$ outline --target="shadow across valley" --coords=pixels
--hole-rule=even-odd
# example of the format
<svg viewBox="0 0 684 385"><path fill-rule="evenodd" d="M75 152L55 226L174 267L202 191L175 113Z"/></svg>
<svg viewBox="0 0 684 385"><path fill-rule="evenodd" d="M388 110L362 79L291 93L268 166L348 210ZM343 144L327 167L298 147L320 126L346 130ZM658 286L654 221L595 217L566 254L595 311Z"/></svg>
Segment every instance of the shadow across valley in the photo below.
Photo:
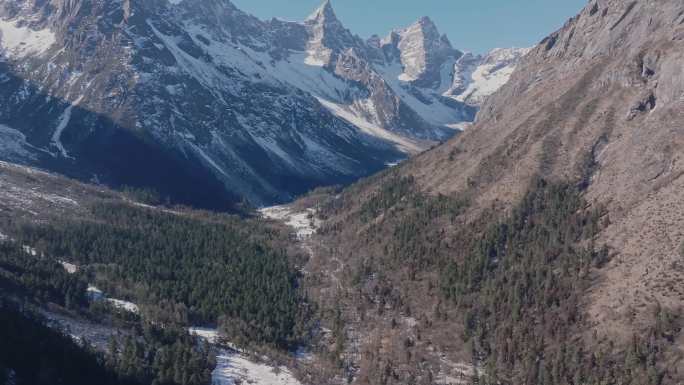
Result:
<svg viewBox="0 0 684 385"><path fill-rule="evenodd" d="M19 158L8 153L0 154L0 159L17 162L55 172L83 181L100 183L115 188L129 187L154 189L161 197L171 203L222 211L233 211L240 200L238 196L229 192L221 181L204 166L193 154L167 149L159 145L145 131L136 131L123 127L108 117L47 95L37 87L11 73L6 63L0 62L0 124L25 136L26 143L14 143L15 146L22 146L27 155ZM64 145L67 157L61 153L54 140L55 130L62 119L68 119L58 141ZM66 109L70 109L70 116L64 116ZM14 135L15 140L22 140L21 135Z"/></svg>

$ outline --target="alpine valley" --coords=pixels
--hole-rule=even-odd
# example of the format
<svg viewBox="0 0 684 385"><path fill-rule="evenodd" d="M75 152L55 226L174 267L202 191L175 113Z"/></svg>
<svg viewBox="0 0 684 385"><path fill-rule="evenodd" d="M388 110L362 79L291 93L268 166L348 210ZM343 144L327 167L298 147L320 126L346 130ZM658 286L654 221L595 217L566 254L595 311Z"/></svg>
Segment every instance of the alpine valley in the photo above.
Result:
<svg viewBox="0 0 684 385"><path fill-rule="evenodd" d="M684 385L684 1L680 0L593 0L530 50L496 50L482 57L455 50L427 17L384 38L361 39L343 28L328 1L303 22L261 21L240 11L226 0L0 0L0 156L0 252L0 385Z"/></svg>
<svg viewBox="0 0 684 385"><path fill-rule="evenodd" d="M255 206L285 201L321 185L346 184L384 168L447 139L473 120L483 99L505 83L526 49L498 49L483 57L459 52L427 17L409 27L392 32L384 39L373 37L365 41L342 26L328 1L303 22L262 21L243 12L227 0L53 0L47 1L3 0L0 4L0 130L3 159L56 171L79 179L119 187L126 186L152 188L173 202L224 210L245 199Z"/></svg>

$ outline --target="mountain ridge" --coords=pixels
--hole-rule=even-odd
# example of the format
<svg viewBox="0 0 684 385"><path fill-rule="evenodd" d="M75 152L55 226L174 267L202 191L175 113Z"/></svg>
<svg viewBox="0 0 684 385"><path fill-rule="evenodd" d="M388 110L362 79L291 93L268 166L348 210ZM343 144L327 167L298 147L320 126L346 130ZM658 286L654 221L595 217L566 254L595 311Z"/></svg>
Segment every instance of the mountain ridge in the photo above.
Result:
<svg viewBox="0 0 684 385"><path fill-rule="evenodd" d="M30 153L23 162L116 186L127 184L145 187L143 173L137 178L127 178L128 165L117 145L103 146L113 133L142 140L149 151L162 154L181 169L202 170L203 177L186 179L217 181L211 204L245 198L257 205L287 200L318 185L351 182L430 146L456 133L450 124L473 119L477 108L401 82L396 68L388 66L381 49L372 47L346 29L336 18L326 26L311 19L302 22L262 21L240 10L228 1L114 1L84 0L68 2L58 0L33 4L12 0L0 5L2 69L6 82L1 97L5 106L0 123L25 136L27 146L16 133L6 137ZM196 205L177 192L170 174L151 185L165 195ZM320 11L335 15L329 2ZM24 111L47 111L41 117Z"/></svg>
<svg viewBox="0 0 684 385"><path fill-rule="evenodd" d="M319 209L320 229L309 243L316 255L308 266L316 295L332 314L342 313L329 322L342 326L344 374L365 385L385 379L390 383L468 383L473 376L496 383L529 383L570 384L593 383L680 384L684 343L681 314L684 303L682 258L684 207L681 197L684 148L684 80L681 64L684 47L684 5L679 1L650 2L593 0L577 15L540 42L522 60L505 85L485 101L475 124L458 136L395 167L341 190L321 191L294 203L293 210Z"/></svg>

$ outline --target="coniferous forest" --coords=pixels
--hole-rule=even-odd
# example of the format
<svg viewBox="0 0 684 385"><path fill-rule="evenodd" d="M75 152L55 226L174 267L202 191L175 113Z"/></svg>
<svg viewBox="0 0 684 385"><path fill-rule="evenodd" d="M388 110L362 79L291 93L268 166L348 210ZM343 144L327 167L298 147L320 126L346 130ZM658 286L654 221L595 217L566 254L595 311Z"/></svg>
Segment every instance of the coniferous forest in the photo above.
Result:
<svg viewBox="0 0 684 385"><path fill-rule="evenodd" d="M300 304L303 300L297 286L295 272L286 253L268 246L269 239L278 236L256 224L230 217L195 218L117 203L98 203L92 207L93 220L66 220L47 224L15 223L13 234L21 244L34 245L39 253L88 267L102 288L155 309L164 304L182 314L172 319L196 325L217 323L219 318L240 320L243 326L240 330L253 344L264 344L284 348L292 346L301 336L297 335L298 323L306 322Z"/></svg>
<svg viewBox="0 0 684 385"><path fill-rule="evenodd" d="M210 346L189 335L185 328L194 325L220 325L234 343L251 348L289 349L304 338L309 315L303 311L305 300L300 291L290 255L275 245L283 236L278 230L267 227L257 221L222 215L196 212L190 214L139 207L121 203L101 202L90 207L91 216L85 219L63 218L45 222L7 221L2 227L11 233L11 241L0 242L0 279L2 314L0 357L0 378L11 379L14 384L114 384L197 385L210 383L215 353ZM86 341L77 342L53 329L38 309L56 306L86 319L116 324L122 333L112 337L105 352L96 350ZM140 305L141 315L118 311L102 302L90 302L85 293L89 283L95 283L110 295L130 300ZM76 272L67 272L60 260L80 266Z"/></svg>
<svg viewBox="0 0 684 385"><path fill-rule="evenodd" d="M89 384L118 385L126 382L119 382L115 373L108 368L103 358L91 349L81 346L73 341L71 337L47 327L36 314L26 313L17 304L0 297L0 367L0 378L16 385L46 385L59 384L68 385Z"/></svg>
<svg viewBox="0 0 684 385"><path fill-rule="evenodd" d="M211 383L211 372L215 364L209 345L200 344L184 330L176 327L161 328L146 324L136 325L126 337L112 338L106 354L96 350L86 341L77 342L70 336L47 326L46 321L29 306L19 305L13 301L0 297L0 357L0 377L15 385L89 385L93 384L116 385L139 385L156 384L163 385L206 385Z"/></svg>
<svg viewBox="0 0 684 385"><path fill-rule="evenodd" d="M658 305L648 323L648 331L634 335L628 347L623 349L608 338L592 333L580 306L594 271L599 270L612 258L609 249L593 241L608 219L601 205L589 205L584 199L581 185L535 179L521 201L508 213L485 209L476 222L464 228L457 216L470 204L467 197L422 194L411 177L395 177L390 170L381 186L358 206L358 215L346 217L340 213L353 212L355 203L354 190L323 202L321 217L346 218L322 227L320 233L334 239L344 239L347 227L366 226L362 236L341 244L335 253L354 256L354 250L369 250L348 277L354 292L360 292L405 314L410 314L407 297L416 297L417 293L396 291L399 281L384 283L370 293L365 292L371 280L396 279L412 282L437 272L441 305L436 308L433 321L462 332L454 335L469 351L474 366L483 368L471 382L481 384L557 384L660 385L665 377L675 375L676 370L663 365L665 353L681 330L681 316ZM368 380L380 378L383 384L404 383L399 368L388 361L380 361L369 369ZM455 240L445 239L444 226L451 227ZM409 357L415 341L408 338L405 348ZM589 329L585 340L580 333Z"/></svg>

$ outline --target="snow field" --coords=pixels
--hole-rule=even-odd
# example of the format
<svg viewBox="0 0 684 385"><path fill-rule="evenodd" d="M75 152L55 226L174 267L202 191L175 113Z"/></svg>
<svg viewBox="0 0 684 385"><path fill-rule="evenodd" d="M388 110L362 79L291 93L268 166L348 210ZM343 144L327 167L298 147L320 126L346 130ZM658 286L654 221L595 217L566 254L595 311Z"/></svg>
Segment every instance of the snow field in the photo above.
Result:
<svg viewBox="0 0 684 385"><path fill-rule="evenodd" d="M32 55L40 55L49 49L56 41L54 33L47 29L39 30L34 30L28 27L20 26L18 21L10 21L0 20L0 53L5 52L5 54L11 58L23 58Z"/></svg>

